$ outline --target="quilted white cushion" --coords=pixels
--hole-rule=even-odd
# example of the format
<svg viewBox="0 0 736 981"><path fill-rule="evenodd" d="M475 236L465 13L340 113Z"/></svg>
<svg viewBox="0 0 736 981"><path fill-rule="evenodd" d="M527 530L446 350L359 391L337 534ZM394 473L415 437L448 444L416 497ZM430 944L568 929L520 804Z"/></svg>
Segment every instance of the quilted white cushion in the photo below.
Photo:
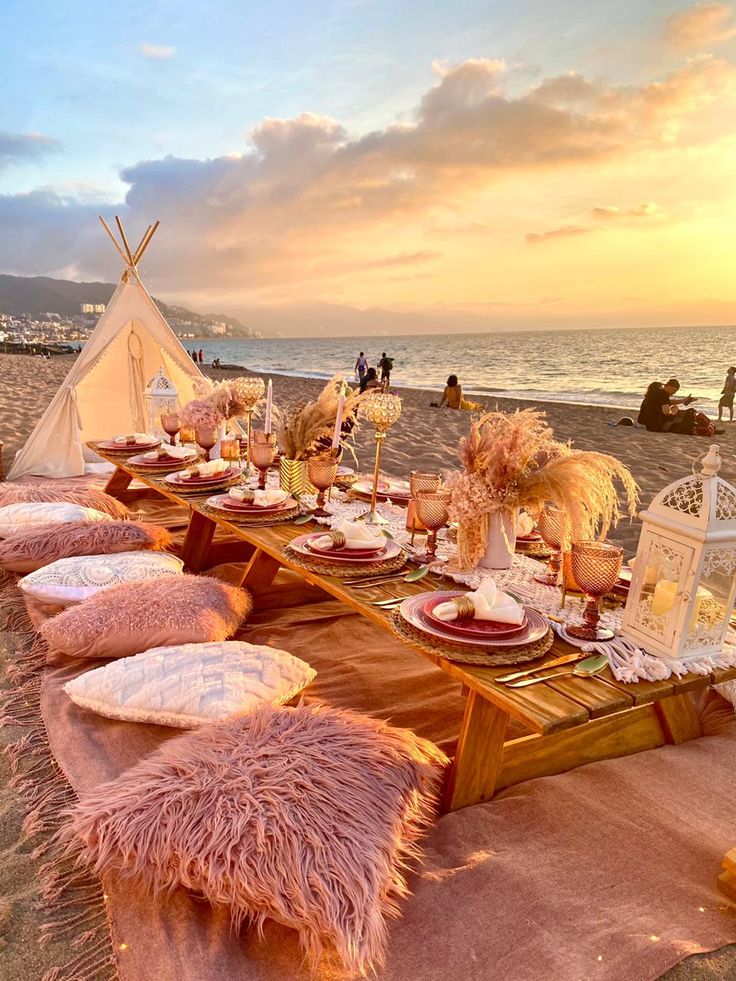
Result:
<svg viewBox="0 0 736 981"><path fill-rule="evenodd" d="M64 690L76 704L110 718L186 728L228 720L248 714L264 703L281 704L290 700L315 678L316 672L305 662L282 650L235 641L225 641L152 648L134 656L120 659L86 673L66 684Z"/></svg>
<svg viewBox="0 0 736 981"><path fill-rule="evenodd" d="M86 521L108 521L113 520L112 516L92 508L74 504L52 502L54 503L16 503L0 507L0 539L26 533L35 527L52 524Z"/></svg>
<svg viewBox="0 0 736 981"><path fill-rule="evenodd" d="M164 552L137 551L121 553L86 556L77 556L59 559L23 577L18 584L23 591L34 600L43 603L65 606L81 602L100 591L120 583L148 579L166 574L180 574L183 570L183 560Z"/></svg>

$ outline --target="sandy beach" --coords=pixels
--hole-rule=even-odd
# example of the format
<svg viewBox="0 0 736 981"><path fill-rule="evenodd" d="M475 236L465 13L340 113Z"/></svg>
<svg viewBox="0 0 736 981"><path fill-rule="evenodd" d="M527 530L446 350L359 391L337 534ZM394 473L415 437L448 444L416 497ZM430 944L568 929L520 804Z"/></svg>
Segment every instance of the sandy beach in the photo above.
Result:
<svg viewBox="0 0 736 981"><path fill-rule="evenodd" d="M667 483L689 473L694 459L707 449L710 439L650 433L638 428L611 427L621 413L616 410L550 402L542 405L559 439L572 440L576 447L611 453L629 466L640 486L643 506ZM3 794L0 815L0 981L35 981L43 975L46 964L54 963L53 947L46 953L37 943L39 915L35 908L37 893L29 847L21 839L22 811L13 794ZM448 470L456 466L455 449L458 440L467 430L470 414L430 408L429 402L437 399L437 392L401 388L398 375L395 386L404 398L402 417L386 439L383 458L385 472L405 478L412 468ZM18 355L0 355L0 438L4 443L5 470L9 470L14 454L24 442L69 369L73 357L41 358ZM725 953L692 959L669 973L668 978L731 977L731 954ZM273 375L275 403L282 404L308 400L321 388L321 381ZM736 425L725 424L727 433L714 439L722 446L724 477L736 482ZM370 470L373 457L373 433L364 426L357 434L355 446L360 469ZM625 546L627 556L634 553L639 532L638 522L621 524L609 537ZM499 398L498 408L505 410L528 407L529 403ZM206 370L214 378L244 373L242 369ZM0 782L7 783L7 765L0 761ZM4 649L0 674L0 684L8 684L4 671ZM497 400L487 400L490 409Z"/></svg>

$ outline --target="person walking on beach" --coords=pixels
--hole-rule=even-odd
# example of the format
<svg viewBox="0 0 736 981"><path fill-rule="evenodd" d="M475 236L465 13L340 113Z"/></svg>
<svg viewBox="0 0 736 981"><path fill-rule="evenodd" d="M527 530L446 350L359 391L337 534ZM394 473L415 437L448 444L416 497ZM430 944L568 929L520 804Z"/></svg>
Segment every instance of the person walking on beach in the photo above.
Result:
<svg viewBox="0 0 736 981"><path fill-rule="evenodd" d="M360 351L359 355L356 361L355 368L359 382L362 385L364 377L368 369L368 363L363 351Z"/></svg>
<svg viewBox="0 0 736 981"><path fill-rule="evenodd" d="M204 363L204 354L203 349L200 348L198 354L198 358L200 366Z"/></svg>
<svg viewBox="0 0 736 981"><path fill-rule="evenodd" d="M718 421L722 420L724 407L729 409L729 421L733 422L733 409L734 397L736 393L736 367L732 366L728 369L721 396L718 407Z"/></svg>
<svg viewBox="0 0 736 981"><path fill-rule="evenodd" d="M197 354L196 350L192 350L191 355L191 357L194 363L197 364Z"/></svg>
<svg viewBox="0 0 736 981"><path fill-rule="evenodd" d="M393 368L393 359L387 356L386 352L384 351L378 363L378 367L381 371L381 382L386 388L390 383L390 375Z"/></svg>

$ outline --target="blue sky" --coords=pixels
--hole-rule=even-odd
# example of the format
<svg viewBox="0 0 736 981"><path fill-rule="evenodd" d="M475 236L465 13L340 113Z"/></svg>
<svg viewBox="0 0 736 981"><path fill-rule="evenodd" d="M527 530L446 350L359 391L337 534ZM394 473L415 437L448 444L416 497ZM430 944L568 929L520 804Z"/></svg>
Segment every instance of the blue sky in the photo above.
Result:
<svg viewBox="0 0 736 981"><path fill-rule="evenodd" d="M238 2L3 0L0 4L0 273L113 279L118 273L116 257L101 238L96 214L122 214L135 240L156 217L162 226L146 258L147 282L165 299L239 314L256 306L337 304L427 313L443 323L465 327L731 322L736 318L730 251L736 212L736 133L729 121L736 117L736 0L276 0L270 3Z"/></svg>
<svg viewBox="0 0 736 981"><path fill-rule="evenodd" d="M636 82L658 56L644 43L656 27L663 6L678 9L686 4L626 2L595 4L574 0L519 0L514 3L484 0L361 0L191 3L171 2L86 3L54 0L6 0L0 7L0 54L3 82L0 128L13 132L41 132L61 142L57 151L29 167L17 167L0 176L4 190L28 190L39 184L81 184L115 196L121 193L117 173L122 166L168 154L199 158L244 151L249 130L266 116L289 118L305 111L335 117L352 133L362 133L407 116L431 81L431 62L456 63L470 57L502 57L519 67L520 78L574 70ZM143 45L172 49L170 57L145 57Z"/></svg>

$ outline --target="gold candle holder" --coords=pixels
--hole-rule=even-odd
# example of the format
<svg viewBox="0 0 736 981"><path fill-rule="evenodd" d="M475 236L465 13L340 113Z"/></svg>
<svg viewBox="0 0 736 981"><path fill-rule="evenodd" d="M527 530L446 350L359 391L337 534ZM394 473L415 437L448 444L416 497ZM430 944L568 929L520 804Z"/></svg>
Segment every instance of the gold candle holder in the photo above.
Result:
<svg viewBox="0 0 736 981"><path fill-rule="evenodd" d="M253 441L250 445L251 459L253 463L259 472L259 477L258 488L265 491L268 470L273 462L276 452L276 438L273 434L257 431L253 432Z"/></svg>
<svg viewBox="0 0 736 981"><path fill-rule="evenodd" d="M370 524L379 525L388 524L387 520L377 513L376 508L380 467L381 448L388 430L400 417L402 410L401 397L389 393L377 392L369 397L362 405L361 413L375 428L375 439L376 445L373 482L370 509L359 516L356 520L364 521Z"/></svg>
<svg viewBox="0 0 736 981"><path fill-rule="evenodd" d="M265 391L265 384L262 378L258 377L250 377L243 380L241 395L245 406L245 412L247 425L246 438L246 466L244 471L246 476L250 475L251 469L251 448L252 416L256 406L263 396Z"/></svg>

